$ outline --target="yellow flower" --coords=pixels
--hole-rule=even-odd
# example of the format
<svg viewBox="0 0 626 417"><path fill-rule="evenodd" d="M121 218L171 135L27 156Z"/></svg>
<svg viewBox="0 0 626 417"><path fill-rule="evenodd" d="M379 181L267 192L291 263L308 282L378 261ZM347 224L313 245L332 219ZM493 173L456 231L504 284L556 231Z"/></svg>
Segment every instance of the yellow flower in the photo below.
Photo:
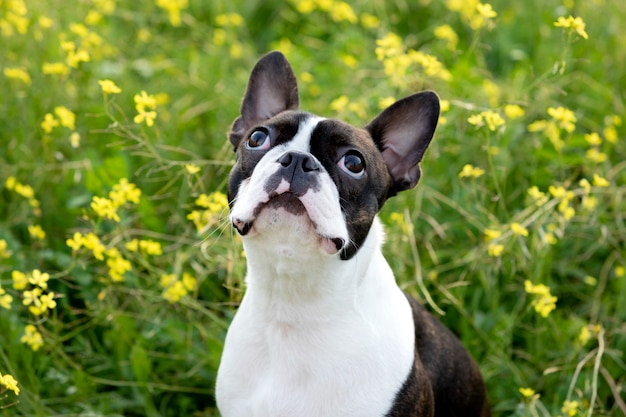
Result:
<svg viewBox="0 0 626 417"><path fill-rule="evenodd" d="M518 236L522 236L524 237L528 236L528 231L525 227L520 224L516 222L510 224L510 228L514 234L514 235Z"/></svg>
<svg viewBox="0 0 626 417"><path fill-rule="evenodd" d="M65 75L69 74L70 69L66 64L62 62L58 62L50 63L47 62L43 64L42 69L43 74L52 75Z"/></svg>
<svg viewBox="0 0 626 417"><path fill-rule="evenodd" d="M112 201L106 198L94 196L91 205L91 207L97 215L101 217L110 219L119 222L120 218L116 211L116 207Z"/></svg>
<svg viewBox="0 0 626 417"><path fill-rule="evenodd" d="M43 289L47 289L48 286L47 283L50 277L48 273L43 273L37 269L33 270L29 279L29 282L33 285L35 285Z"/></svg>
<svg viewBox="0 0 626 417"><path fill-rule="evenodd" d="M336 22L346 21L352 24L358 23L358 19L352 8L348 3L341 1L334 3L333 7L329 11L330 17Z"/></svg>
<svg viewBox="0 0 626 417"><path fill-rule="evenodd" d="M484 3L478 3L476 7L477 10L480 15L486 19L491 19L496 18L497 14L493 9L491 5L487 3L483 4Z"/></svg>
<svg viewBox="0 0 626 417"><path fill-rule="evenodd" d="M576 415L579 404L578 401L572 401L566 400L563 405L561 409L562 413L567 416L572 417Z"/></svg>
<svg viewBox="0 0 626 417"><path fill-rule="evenodd" d="M25 289L28 283L28 279L27 275L20 271L14 270L12 272L13 288L16 290L21 290Z"/></svg>
<svg viewBox="0 0 626 417"><path fill-rule="evenodd" d="M152 127L154 124L154 120L156 119L157 115L156 111L139 111L137 115L133 118L133 120L136 124L140 124L144 122L145 122L147 126Z"/></svg>
<svg viewBox="0 0 626 417"><path fill-rule="evenodd" d="M575 124L577 119L573 111L561 106L557 107L558 108L551 107L547 109L547 113L556 121L558 122L559 127L571 133L575 128Z"/></svg>
<svg viewBox="0 0 626 417"><path fill-rule="evenodd" d="M330 103L330 109L337 113L344 111L347 107L349 100L347 96L343 95L342 95Z"/></svg>
<svg viewBox="0 0 626 417"><path fill-rule="evenodd" d="M486 122L488 129L494 131L499 127L505 124L504 120L499 113L488 110L471 116L467 119L468 123L480 127L484 126Z"/></svg>
<svg viewBox="0 0 626 417"><path fill-rule="evenodd" d="M534 396L535 395L535 391L531 388L525 388L521 387L520 386L519 391L523 396L524 398L528 399Z"/></svg>
<svg viewBox="0 0 626 417"><path fill-rule="evenodd" d="M72 147L73 148L78 148L80 145L81 136L80 135L78 132L73 132L70 136L70 144Z"/></svg>
<svg viewBox="0 0 626 417"><path fill-rule="evenodd" d="M434 30L434 34L436 38L444 40L447 42L447 48L452 51L456 50L457 45L459 40L457 33L453 30L451 26L447 24L443 24L445 25L437 26Z"/></svg>
<svg viewBox="0 0 626 417"><path fill-rule="evenodd" d="M605 153L601 152L596 148L592 148L586 151L586 157L591 161L595 163L601 163L606 161L608 157Z"/></svg>
<svg viewBox="0 0 626 417"><path fill-rule="evenodd" d="M29 225L28 228L29 233L32 238L38 240L44 240L46 236L46 232L42 229L40 225Z"/></svg>
<svg viewBox="0 0 626 417"><path fill-rule="evenodd" d="M184 272L182 278L182 282L187 291L193 291L196 287L197 283L197 279L195 278L190 274L186 272Z"/></svg>
<svg viewBox="0 0 626 417"><path fill-rule="evenodd" d="M32 305L39 307L41 304L39 297L41 296L42 292L40 288L35 288L31 290L27 290L23 292L23 305L27 306Z"/></svg>
<svg viewBox="0 0 626 417"><path fill-rule="evenodd" d="M191 175L193 175L199 172L201 169L200 167L194 164L190 163L189 164L185 164L185 166L184 166L187 172Z"/></svg>
<svg viewBox="0 0 626 417"><path fill-rule="evenodd" d="M132 269L131 263L123 257L116 249L115 251L109 251L108 254L107 265L109 268L109 275L114 282L120 282L124 281L124 274Z"/></svg>
<svg viewBox="0 0 626 417"><path fill-rule="evenodd" d="M384 37L376 41L377 46L375 50L376 55L378 60L381 61L385 60L385 58L392 57L404 54L404 48L402 44L402 39L397 34L393 33L389 33Z"/></svg>
<svg viewBox="0 0 626 417"><path fill-rule="evenodd" d="M390 96L389 97L381 98L378 103L379 108L381 109L385 109L390 106L396 102L396 100L394 97Z"/></svg>
<svg viewBox="0 0 626 417"><path fill-rule="evenodd" d="M467 165L464 165L461 171L458 175L459 178L478 178L484 174L485 172L484 170L478 167L475 167L470 164L465 164Z"/></svg>
<svg viewBox="0 0 626 417"><path fill-rule="evenodd" d="M185 288L184 284L180 281L176 281L164 291L162 295L168 302L173 303L178 301L187 294L187 290Z"/></svg>
<svg viewBox="0 0 626 417"><path fill-rule="evenodd" d="M132 240L126 243L125 246L128 251L133 252L137 252L139 248L139 240L137 239L132 239Z"/></svg>
<svg viewBox="0 0 626 417"><path fill-rule="evenodd" d="M497 257L501 255L505 247L501 244L492 243L488 245L488 253L490 256Z"/></svg>
<svg viewBox="0 0 626 417"><path fill-rule="evenodd" d="M139 242L139 248L144 252L149 255L161 255L162 253L161 243L151 240L142 240L140 241Z"/></svg>
<svg viewBox="0 0 626 417"><path fill-rule="evenodd" d="M530 197L534 200L536 205L539 206L543 205L548 199L548 198L544 192L541 192L537 186L531 186L533 187L529 188L527 192Z"/></svg>
<svg viewBox="0 0 626 417"><path fill-rule="evenodd" d="M66 245L72 249L73 251L77 251L82 247L83 243L83 237L79 232L75 232L72 238L66 240Z"/></svg>
<svg viewBox="0 0 626 417"><path fill-rule="evenodd" d="M99 80L98 82L100 86L102 91L105 95L108 94L117 94L121 93L122 90L112 81L108 79L103 79L105 80Z"/></svg>
<svg viewBox="0 0 626 417"><path fill-rule="evenodd" d="M127 203L127 202L131 202L135 204L139 204L141 195L141 190L137 188L135 184L129 183L126 178L121 178L118 184L114 185L112 191L108 194L115 207L118 207Z"/></svg>
<svg viewBox="0 0 626 417"><path fill-rule="evenodd" d="M504 106L504 112L506 116L510 119L516 119L522 117L525 113L524 109L518 105L512 104L508 104Z"/></svg>
<svg viewBox="0 0 626 417"><path fill-rule="evenodd" d="M566 18L562 16L558 18L556 22L554 22L554 26L559 27L570 29L576 32L580 36L585 39L588 39L588 35L585 30L586 26L585 22L584 22L580 16L575 18L571 15Z"/></svg>
<svg viewBox="0 0 626 417"><path fill-rule="evenodd" d="M597 146L601 145L602 141L598 133L593 132L593 133L588 134L584 135L584 138L590 146Z"/></svg>
<svg viewBox="0 0 626 417"><path fill-rule="evenodd" d="M5 309L9 309L11 308L11 304L13 299L11 295L7 294L5 290L0 286L0 307L4 308Z"/></svg>
<svg viewBox="0 0 626 417"><path fill-rule="evenodd" d="M535 311L545 318L556 308L557 297L551 295L549 287L543 284L534 285L531 281L527 280L525 282L525 292L534 296L531 305L534 307Z"/></svg>
<svg viewBox="0 0 626 417"><path fill-rule="evenodd" d="M12 68L6 67L3 71L5 77L9 79L17 80L27 85L31 85L31 79L28 73L25 69L21 68Z"/></svg>
<svg viewBox="0 0 626 417"><path fill-rule="evenodd" d="M608 181L604 178L598 175L599 174L595 174L594 173L592 182L594 186L599 187L607 187L610 185Z"/></svg>
<svg viewBox="0 0 626 417"><path fill-rule="evenodd" d="M373 15L367 13L363 13L361 16L361 22L364 27L367 28L371 29L379 27L380 23L380 19L377 17Z"/></svg>
<svg viewBox="0 0 626 417"><path fill-rule="evenodd" d="M8 245L5 239L0 239L0 259L6 258L10 258L13 252L7 249Z"/></svg>
<svg viewBox="0 0 626 417"><path fill-rule="evenodd" d="M606 140L611 143L616 143L618 140L618 134L617 129L613 126L608 126L603 130L603 134Z"/></svg>
<svg viewBox="0 0 626 417"><path fill-rule="evenodd" d="M181 10L188 7L188 0L157 0L156 2L157 6L167 11L170 22L173 26L180 26L181 22Z"/></svg>
<svg viewBox="0 0 626 417"><path fill-rule="evenodd" d="M174 284L177 280L176 276L173 274L163 274L160 279L160 283L163 288L166 288Z"/></svg>
<svg viewBox="0 0 626 417"><path fill-rule="evenodd" d="M16 394L14 395L19 395L20 391L19 386L18 388L18 383L12 375L8 374L2 375L0 372L0 386L3 386L12 391Z"/></svg>
<svg viewBox="0 0 626 417"><path fill-rule="evenodd" d="M485 239L486 241L490 241L498 238L501 236L502 232L496 229L485 229L484 231Z"/></svg>
<svg viewBox="0 0 626 417"><path fill-rule="evenodd" d="M41 335L33 325L27 325L25 328L25 334L20 338L21 343L25 343L29 345L33 351L37 351L43 344L43 339Z"/></svg>
<svg viewBox="0 0 626 417"><path fill-rule="evenodd" d="M581 328L581 330L578 337L578 341L580 342L581 346L585 346L588 342L591 336L591 333L589 329L589 326L585 325Z"/></svg>
<svg viewBox="0 0 626 417"><path fill-rule="evenodd" d="M98 237L93 233L91 232L83 236L82 243L85 248L91 250L95 258L99 260L104 260L104 253L106 249L104 245L100 241Z"/></svg>
<svg viewBox="0 0 626 417"><path fill-rule="evenodd" d="M44 117L44 119L41 124L41 128L43 129L45 133L51 133L54 128L55 127L59 126L59 122L51 113L47 113Z"/></svg>

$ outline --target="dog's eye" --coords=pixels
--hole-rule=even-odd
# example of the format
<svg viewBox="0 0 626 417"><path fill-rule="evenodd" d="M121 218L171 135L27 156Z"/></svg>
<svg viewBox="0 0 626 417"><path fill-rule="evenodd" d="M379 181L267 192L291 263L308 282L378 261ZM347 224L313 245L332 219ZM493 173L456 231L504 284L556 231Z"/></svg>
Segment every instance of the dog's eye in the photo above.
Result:
<svg viewBox="0 0 626 417"><path fill-rule="evenodd" d="M268 149L270 144L269 135L268 131L263 128L259 128L252 133L246 142L246 146L250 149L262 149L260 150Z"/></svg>
<svg viewBox="0 0 626 417"><path fill-rule="evenodd" d="M355 150L351 150L346 153L338 162L339 167L344 171L354 178L358 178L362 177L365 173L365 163L363 158L361 154Z"/></svg>

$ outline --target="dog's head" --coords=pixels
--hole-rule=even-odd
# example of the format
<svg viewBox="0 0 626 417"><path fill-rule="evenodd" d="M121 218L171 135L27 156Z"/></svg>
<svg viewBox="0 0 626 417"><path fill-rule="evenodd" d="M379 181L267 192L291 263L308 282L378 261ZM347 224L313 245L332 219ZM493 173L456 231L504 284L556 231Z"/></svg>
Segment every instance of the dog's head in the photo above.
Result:
<svg viewBox="0 0 626 417"><path fill-rule="evenodd" d="M294 244L302 238L330 256L338 255L344 260L353 257L365 240L376 215L388 198L417 184L421 173L419 164L433 136L439 116L439 100L434 92L423 92L401 99L383 111L364 128L356 128L339 120L323 118L298 110L299 99L296 79L290 65L280 52L272 52L262 58L253 69L241 108L241 115L234 122L229 136L237 155L229 180L228 189L232 223L242 236L274 235L278 232L285 236L270 236L279 239L297 239L286 244Z"/></svg>

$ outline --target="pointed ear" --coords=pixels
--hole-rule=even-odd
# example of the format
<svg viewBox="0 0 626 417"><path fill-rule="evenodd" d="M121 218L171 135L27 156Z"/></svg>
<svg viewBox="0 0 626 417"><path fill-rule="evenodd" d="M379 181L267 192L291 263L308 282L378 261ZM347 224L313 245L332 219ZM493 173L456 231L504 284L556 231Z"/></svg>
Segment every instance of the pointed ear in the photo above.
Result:
<svg viewBox="0 0 626 417"><path fill-rule="evenodd" d="M234 121L229 134L230 140L236 149L244 133L251 127L283 111L291 109L297 109L299 101L297 83L293 70L283 54L277 51L273 51L261 58L257 63L252 71L241 107L241 115Z"/></svg>
<svg viewBox="0 0 626 417"><path fill-rule="evenodd" d="M373 120L366 127L382 154L393 180L392 187L389 191L388 198L401 191L412 188L416 185L420 178L421 173L419 164L434 134L440 113L439 97L433 92L427 91L412 95L398 101L383 111Z"/></svg>

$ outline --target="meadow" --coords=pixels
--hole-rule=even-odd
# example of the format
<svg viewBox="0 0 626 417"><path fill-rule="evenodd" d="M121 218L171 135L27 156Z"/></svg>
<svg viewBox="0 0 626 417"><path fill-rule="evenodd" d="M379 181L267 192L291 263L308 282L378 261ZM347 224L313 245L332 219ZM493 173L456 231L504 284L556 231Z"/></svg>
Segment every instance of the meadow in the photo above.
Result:
<svg viewBox="0 0 626 417"><path fill-rule="evenodd" d="M0 0L0 416L219 416L212 393L225 332L244 291L245 258L240 241L227 222L226 181L234 156L226 134L236 115L253 62L270 50L279 49L288 57L299 79L302 108L362 126L396 99L424 89L437 91L443 102L439 128L422 165L423 177L417 188L390 201L380 214L388 232L385 252L402 288L419 299L461 338L481 367L495 416L626 416L626 149L624 145L626 77L626 11L620 0L531 0L524 2L461 0L372 0L349 3L337 0L242 1L165 0L124 2L111 0Z"/></svg>

